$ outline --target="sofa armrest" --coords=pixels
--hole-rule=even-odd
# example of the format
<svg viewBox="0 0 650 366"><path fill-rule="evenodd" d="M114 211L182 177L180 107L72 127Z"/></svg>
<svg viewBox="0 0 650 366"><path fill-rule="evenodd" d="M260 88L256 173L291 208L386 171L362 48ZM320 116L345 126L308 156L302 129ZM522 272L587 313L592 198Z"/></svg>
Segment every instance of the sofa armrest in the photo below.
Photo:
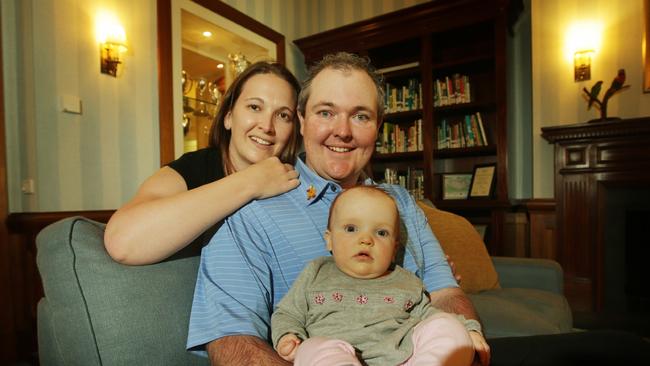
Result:
<svg viewBox="0 0 650 366"><path fill-rule="evenodd" d="M547 259L508 257L496 257L491 257L499 277L499 282L502 288L530 288L550 291L558 294L563 295L563 271L560 265L555 261Z"/></svg>

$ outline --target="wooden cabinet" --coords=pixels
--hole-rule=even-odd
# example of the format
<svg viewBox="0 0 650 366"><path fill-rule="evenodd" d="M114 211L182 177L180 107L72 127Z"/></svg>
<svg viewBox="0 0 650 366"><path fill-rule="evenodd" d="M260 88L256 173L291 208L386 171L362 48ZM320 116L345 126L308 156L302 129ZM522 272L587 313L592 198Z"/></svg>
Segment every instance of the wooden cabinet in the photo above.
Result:
<svg viewBox="0 0 650 366"><path fill-rule="evenodd" d="M420 192L439 208L461 214L474 223L488 225L486 241L491 254L500 254L503 235L503 217L509 206L507 178L506 61L506 40L509 21L515 18L515 10L521 9L521 1L491 0L459 0L446 2L429 2L296 40L309 65L331 52L346 51L368 56L376 68L382 71L386 83L387 97L385 104L388 108L372 162L372 169L376 180L384 180L385 176L402 176L402 182L416 193ZM495 164L495 189L490 197L482 199L443 199L442 178L445 174L472 173L476 165ZM484 139L476 128L479 117L483 124Z"/></svg>

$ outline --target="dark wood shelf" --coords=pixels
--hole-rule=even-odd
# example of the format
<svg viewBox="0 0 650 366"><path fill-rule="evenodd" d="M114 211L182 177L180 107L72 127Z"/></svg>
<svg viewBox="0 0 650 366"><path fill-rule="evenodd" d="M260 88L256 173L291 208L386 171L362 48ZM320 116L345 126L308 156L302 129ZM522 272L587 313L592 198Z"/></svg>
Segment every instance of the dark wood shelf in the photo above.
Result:
<svg viewBox="0 0 650 366"><path fill-rule="evenodd" d="M452 61L449 61L433 63L432 66L436 71L440 70L457 68L465 66L469 66L475 64L494 62L494 57L495 57L493 53L487 53L483 54L474 55Z"/></svg>
<svg viewBox="0 0 650 366"><path fill-rule="evenodd" d="M374 153L372 159L375 160L413 160L422 159L423 155L423 151L415 151L413 152L408 152L392 153L386 154Z"/></svg>
<svg viewBox="0 0 650 366"><path fill-rule="evenodd" d="M439 113L453 111L453 112L462 111L472 111L492 109L496 108L496 102L492 101L483 101L481 102L477 102L461 103L442 106L434 107L434 113Z"/></svg>
<svg viewBox="0 0 650 366"><path fill-rule="evenodd" d="M414 66L416 67L412 67L399 70L385 72L381 74L385 80L408 77L420 77L421 71L419 66Z"/></svg>
<svg viewBox="0 0 650 366"><path fill-rule="evenodd" d="M460 157L477 156L485 156L494 155L497 153L497 149L496 145L490 145L486 146L479 146L460 148L434 149L434 157L440 159L447 159Z"/></svg>
<svg viewBox="0 0 650 366"><path fill-rule="evenodd" d="M418 119L422 117L423 112L420 108L416 110L412 110L399 112L388 113L384 115L384 121L387 121L393 123L408 122L412 122L416 119Z"/></svg>
<svg viewBox="0 0 650 366"><path fill-rule="evenodd" d="M433 201L434 205L438 208L444 210L450 211L461 210L490 210L496 208L505 208L510 207L510 203L506 201L502 201L495 199L461 199L457 200L437 200Z"/></svg>

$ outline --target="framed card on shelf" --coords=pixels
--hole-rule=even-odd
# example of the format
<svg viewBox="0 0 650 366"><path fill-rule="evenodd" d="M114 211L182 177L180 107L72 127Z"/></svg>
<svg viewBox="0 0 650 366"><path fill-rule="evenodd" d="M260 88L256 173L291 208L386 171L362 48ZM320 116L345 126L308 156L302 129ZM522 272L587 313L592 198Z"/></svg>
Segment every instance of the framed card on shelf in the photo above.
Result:
<svg viewBox="0 0 650 366"><path fill-rule="evenodd" d="M442 200L467 199L468 193L473 174L469 173L449 173L447 174L442 174Z"/></svg>
<svg viewBox="0 0 650 366"><path fill-rule="evenodd" d="M493 163L489 164L475 165L470 186L469 194L469 198L491 198L494 188L494 184L496 169L496 164Z"/></svg>

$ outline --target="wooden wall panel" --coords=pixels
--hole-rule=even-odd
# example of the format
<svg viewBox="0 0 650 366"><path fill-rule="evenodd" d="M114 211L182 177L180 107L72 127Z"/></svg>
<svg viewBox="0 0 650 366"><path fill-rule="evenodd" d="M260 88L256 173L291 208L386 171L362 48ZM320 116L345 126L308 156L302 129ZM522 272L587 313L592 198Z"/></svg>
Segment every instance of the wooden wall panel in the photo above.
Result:
<svg viewBox="0 0 650 366"><path fill-rule="evenodd" d="M530 257L535 258L541 258L554 260L558 261L557 253L555 200L551 199L535 199L527 202L526 205L528 211L530 227Z"/></svg>
<svg viewBox="0 0 650 366"><path fill-rule="evenodd" d="M8 272L9 286L3 289L3 294L2 309L11 309L7 313L11 318L11 328L1 329L3 337L2 342L3 358L1 364L12 364L18 361L31 365L38 365L36 326L36 312L38 301L44 296L41 281L36 264L36 249L35 240L38 233L45 227L52 223L71 216L83 216L101 222L107 222L114 210L88 211L37 213L16 213L8 215L5 224L1 229L8 234L7 239L2 243L0 255L7 257L0 257L8 266L2 268L2 272Z"/></svg>

